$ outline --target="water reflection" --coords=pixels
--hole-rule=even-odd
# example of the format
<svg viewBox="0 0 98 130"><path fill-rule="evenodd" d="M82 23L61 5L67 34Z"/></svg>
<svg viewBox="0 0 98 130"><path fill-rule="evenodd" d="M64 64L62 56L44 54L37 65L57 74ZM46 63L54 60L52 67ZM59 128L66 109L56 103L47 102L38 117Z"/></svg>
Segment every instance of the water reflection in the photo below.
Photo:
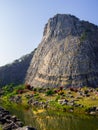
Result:
<svg viewBox="0 0 98 130"><path fill-rule="evenodd" d="M31 110L33 109L24 109L24 107L20 105L14 105L16 104L12 105L13 104L5 105L3 104L6 108L7 109L13 114L17 115L25 124L26 125L32 126L36 128L38 129L36 130L98 130L98 118L90 116L80 115L82 116L78 115L70 114L66 113L62 113L56 112L56 113L52 111L46 111L42 113L34 114L35 113Z"/></svg>

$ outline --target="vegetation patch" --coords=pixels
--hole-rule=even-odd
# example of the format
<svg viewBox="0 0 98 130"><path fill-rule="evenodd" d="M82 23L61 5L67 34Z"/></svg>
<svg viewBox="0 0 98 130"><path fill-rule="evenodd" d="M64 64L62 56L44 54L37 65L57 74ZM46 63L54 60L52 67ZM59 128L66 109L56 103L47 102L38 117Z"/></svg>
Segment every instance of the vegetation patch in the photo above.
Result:
<svg viewBox="0 0 98 130"><path fill-rule="evenodd" d="M65 87L61 86L57 88L35 88L29 85L19 85L17 86L11 85L7 86L4 86L2 89L3 93L1 97L1 99L7 103L8 105L9 101L11 103L21 104L25 109L33 108L31 109L40 110L44 110L42 109L51 110L67 112L75 113L79 113L83 114L83 113L87 114L98 115L98 89L91 88L87 87L79 88L72 87L68 88L63 88Z"/></svg>

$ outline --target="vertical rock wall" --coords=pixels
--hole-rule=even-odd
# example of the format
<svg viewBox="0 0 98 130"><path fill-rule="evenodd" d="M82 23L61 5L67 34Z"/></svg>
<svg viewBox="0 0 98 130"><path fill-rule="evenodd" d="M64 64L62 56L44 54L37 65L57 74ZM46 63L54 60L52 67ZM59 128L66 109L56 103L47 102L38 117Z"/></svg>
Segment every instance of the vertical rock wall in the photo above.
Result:
<svg viewBox="0 0 98 130"><path fill-rule="evenodd" d="M82 21L81 21L77 18L74 16L61 14L57 14L52 18L50 18L48 22L45 26L45 27L42 40L38 47L36 52L33 57L29 68L27 72L27 75L25 79L25 82L32 85L36 87L47 87L53 86L53 87L62 85L65 86L78 86L78 87L87 85L85 86L97 87L98 85L98 27L88 22Z"/></svg>

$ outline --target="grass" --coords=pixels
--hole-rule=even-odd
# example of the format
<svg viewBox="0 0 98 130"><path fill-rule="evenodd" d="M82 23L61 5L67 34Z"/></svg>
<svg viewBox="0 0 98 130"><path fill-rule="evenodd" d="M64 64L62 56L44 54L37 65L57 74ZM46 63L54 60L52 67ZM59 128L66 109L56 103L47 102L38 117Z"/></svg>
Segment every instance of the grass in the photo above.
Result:
<svg viewBox="0 0 98 130"><path fill-rule="evenodd" d="M39 92L39 89L35 91L35 87L34 90L30 90L26 89L24 85L18 85L18 86L6 86L3 88L4 94L2 97L2 100L7 102L8 103L10 97L13 96L20 96L22 100L22 103L21 103L25 109L29 109L29 107L31 107L28 103L29 98L26 97L26 95L32 95L35 101L38 100L36 101L43 102L47 102L48 100L49 104L49 109L55 110L57 111L59 110L64 111L68 111L68 113L70 109L73 109L75 113L85 113L86 109L93 106L97 106L98 108L98 94L97 96L94 92L90 92L90 97L85 97L81 96L81 98L77 100L77 97L80 97L79 92L75 92L70 90L71 89L65 89L58 91L60 92L54 93L55 89L51 88L46 89L41 88L41 91L43 92ZM85 107L77 107L66 105L62 105L58 103L59 98L60 99L65 99L69 101L76 100L75 103L83 105ZM81 90L84 94L86 90L89 90L87 89L89 88L85 87L81 89ZM20 90L24 91L22 92L24 93L16 93ZM97 94L98 89L94 90ZM9 87L10 87L12 88L10 89ZM59 89L58 87L57 89Z"/></svg>
<svg viewBox="0 0 98 130"><path fill-rule="evenodd" d="M0 130L2 130L2 126L0 124Z"/></svg>
<svg viewBox="0 0 98 130"><path fill-rule="evenodd" d="M97 106L98 108L98 97L92 96L94 97L85 98L87 97L85 97L77 102L78 103L83 105L87 107ZM95 98L95 99L92 98L96 97Z"/></svg>

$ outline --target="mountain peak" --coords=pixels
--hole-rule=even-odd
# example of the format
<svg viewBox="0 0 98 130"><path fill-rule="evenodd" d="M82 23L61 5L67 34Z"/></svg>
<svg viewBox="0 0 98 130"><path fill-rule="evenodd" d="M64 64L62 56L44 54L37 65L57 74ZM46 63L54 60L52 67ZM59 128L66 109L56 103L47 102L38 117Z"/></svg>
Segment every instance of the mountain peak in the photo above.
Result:
<svg viewBox="0 0 98 130"><path fill-rule="evenodd" d="M49 38L47 39L49 39L53 37L54 37L60 40L61 39L65 38L66 36L72 34L70 33L76 34L76 27L78 26L80 27L81 25L79 21L80 21L79 19L74 16L67 14L58 14L54 16L55 17L49 19L47 24L46 25L44 30L44 34L43 34L45 39Z"/></svg>
<svg viewBox="0 0 98 130"><path fill-rule="evenodd" d="M61 85L66 86L83 86L85 85L94 87L98 86L98 27L95 25L88 22L79 20L77 17L71 15L63 14L58 14L51 18L49 19L47 24L45 26L44 33L42 41L38 47L36 53L35 53L27 73L26 79L26 83L28 83L32 85L37 87L40 86L57 86Z"/></svg>
<svg viewBox="0 0 98 130"><path fill-rule="evenodd" d="M98 87L98 26L95 25L86 21L82 21L77 18L77 17L67 14L58 14L48 20L48 22L45 26L44 31L43 38L36 51L17 60L10 65L0 67L0 86L5 85L11 83L19 84L24 82L31 85L36 87L65 86L70 86L81 87L83 86Z"/></svg>

